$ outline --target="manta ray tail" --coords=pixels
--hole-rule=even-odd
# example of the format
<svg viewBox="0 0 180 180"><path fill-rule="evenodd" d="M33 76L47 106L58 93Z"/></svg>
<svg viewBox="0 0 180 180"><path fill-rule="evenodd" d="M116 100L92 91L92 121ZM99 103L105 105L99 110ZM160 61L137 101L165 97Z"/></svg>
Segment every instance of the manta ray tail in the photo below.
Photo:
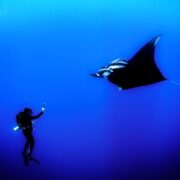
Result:
<svg viewBox="0 0 180 180"><path fill-rule="evenodd" d="M170 82L173 84L180 86L180 83L179 83L175 81L171 80Z"/></svg>

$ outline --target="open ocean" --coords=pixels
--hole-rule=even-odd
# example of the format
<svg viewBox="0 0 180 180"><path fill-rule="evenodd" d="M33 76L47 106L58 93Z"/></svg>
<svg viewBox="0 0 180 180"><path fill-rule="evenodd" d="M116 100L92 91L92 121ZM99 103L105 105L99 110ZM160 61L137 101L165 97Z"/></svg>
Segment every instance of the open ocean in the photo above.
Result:
<svg viewBox="0 0 180 180"><path fill-rule="evenodd" d="M0 0L0 144L0 180L121 180L180 180L180 85L172 83L171 80L180 83L180 0L174 0L36 0ZM157 45L155 55L155 61L160 70L167 80L159 83L127 90L119 91L117 87L106 80L93 78L89 75L118 57L130 59L145 43L158 34L163 35ZM43 116L34 123L35 148L33 154L40 162L40 166L31 161L29 167L24 166L22 155L25 139L21 131L14 132L13 128L16 124L16 115L26 107L32 108L34 116L40 111L43 102L47 102L47 110Z"/></svg>

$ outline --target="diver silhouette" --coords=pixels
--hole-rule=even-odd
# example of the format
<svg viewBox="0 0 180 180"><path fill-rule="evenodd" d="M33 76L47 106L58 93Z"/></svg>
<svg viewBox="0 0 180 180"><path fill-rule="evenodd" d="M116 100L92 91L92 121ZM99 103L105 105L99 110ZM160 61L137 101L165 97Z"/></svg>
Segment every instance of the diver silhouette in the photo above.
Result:
<svg viewBox="0 0 180 180"><path fill-rule="evenodd" d="M19 113L16 117L16 121L18 125L19 128L22 129L23 135L25 136L26 140L26 142L22 153L25 163L25 165L28 165L28 161L31 160L32 160L38 164L38 161L36 160L32 157L32 153L34 148L34 144L33 127L33 120L37 119L41 116L42 116L46 109L44 104L43 106L40 113L35 116L32 116L32 109L28 108L24 108L24 111Z"/></svg>

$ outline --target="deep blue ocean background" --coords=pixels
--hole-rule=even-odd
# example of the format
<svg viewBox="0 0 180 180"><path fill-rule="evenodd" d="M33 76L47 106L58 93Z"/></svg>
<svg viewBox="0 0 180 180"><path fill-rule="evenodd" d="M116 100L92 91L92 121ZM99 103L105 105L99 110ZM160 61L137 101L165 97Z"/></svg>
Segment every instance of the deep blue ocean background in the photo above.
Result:
<svg viewBox="0 0 180 180"><path fill-rule="evenodd" d="M48 0L0 0L0 116L0 180L21 179L81 180L102 180L106 179L111 180L173 180L180 179L180 86L172 83L172 80L180 83L180 0L174 0ZM92 78L89 74L95 72L110 61L119 57L131 58L145 43L158 34L163 35L157 46L155 56L157 65L162 73L169 80L151 85L123 91L119 91L117 87L105 80ZM39 166L31 162L29 167L24 166L21 154L25 141L21 131L14 132L12 127L16 126L15 115L25 107L32 107L34 115L39 112L43 102L47 102L47 111L35 124L34 134L36 143L33 155L41 162Z"/></svg>

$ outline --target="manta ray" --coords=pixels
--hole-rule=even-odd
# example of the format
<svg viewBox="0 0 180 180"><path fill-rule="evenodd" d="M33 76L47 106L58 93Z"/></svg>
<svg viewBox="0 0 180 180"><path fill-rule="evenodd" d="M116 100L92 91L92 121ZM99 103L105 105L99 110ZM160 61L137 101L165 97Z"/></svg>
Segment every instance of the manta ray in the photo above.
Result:
<svg viewBox="0 0 180 180"><path fill-rule="evenodd" d="M166 79L162 74L157 66L155 62L155 49L158 42L161 36L159 35L158 35L145 44L133 57L128 60L119 58L114 60L111 62L106 66L99 69L97 73L91 74L91 76L99 78L105 78L112 83L116 85L121 89L126 89L133 88L141 86L148 85L162 81L166 80Z"/></svg>

